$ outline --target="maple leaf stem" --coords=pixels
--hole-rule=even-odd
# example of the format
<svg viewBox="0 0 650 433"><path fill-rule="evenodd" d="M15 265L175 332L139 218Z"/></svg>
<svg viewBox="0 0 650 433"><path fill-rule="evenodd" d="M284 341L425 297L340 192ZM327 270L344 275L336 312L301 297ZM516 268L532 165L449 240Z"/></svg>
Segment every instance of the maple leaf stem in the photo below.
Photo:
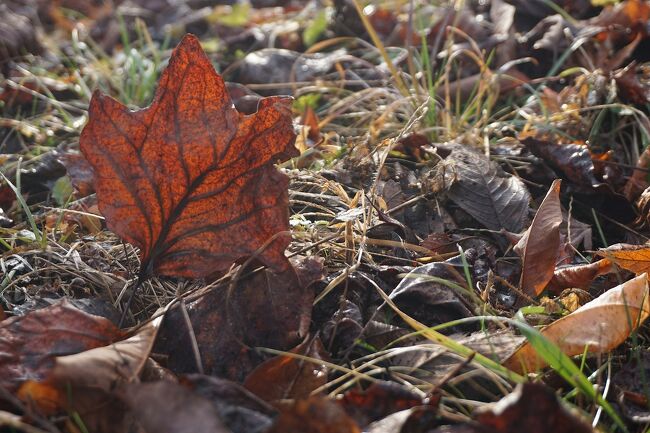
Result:
<svg viewBox="0 0 650 433"><path fill-rule="evenodd" d="M118 323L118 328L122 328L122 326L130 309L132 302L134 298L135 294L142 284L149 278L151 274L150 270L152 265L144 263L138 275L138 278L133 288L132 288L126 303L123 309L120 319Z"/></svg>

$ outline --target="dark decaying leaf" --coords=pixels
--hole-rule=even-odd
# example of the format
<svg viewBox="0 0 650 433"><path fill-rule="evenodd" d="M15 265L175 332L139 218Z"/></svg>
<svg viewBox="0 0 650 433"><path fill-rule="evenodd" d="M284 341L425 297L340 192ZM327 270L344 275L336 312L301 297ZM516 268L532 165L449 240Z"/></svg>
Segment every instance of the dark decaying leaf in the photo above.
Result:
<svg viewBox="0 0 650 433"><path fill-rule="evenodd" d="M319 337L312 339L308 339L290 351L291 354L299 355L310 359L299 358L289 355L279 355L262 363L248 375L244 383L245 388L264 400L269 402L286 399L300 399L309 397L315 390L325 385L328 379L328 370L326 366L317 362L326 359L327 355Z"/></svg>
<svg viewBox="0 0 650 433"><path fill-rule="evenodd" d="M530 196L522 181L504 172L496 163L492 162L485 156L470 150L464 147L456 146L445 162L454 168L456 179L448 192L450 199L488 229L495 230L505 229L512 232L518 232L523 229L526 219L529 206Z"/></svg>
<svg viewBox="0 0 650 433"><path fill-rule="evenodd" d="M485 409L480 409L474 417L483 427L488 427L492 433L546 433L550 432L559 433L590 433L594 430L584 421L564 408L551 388L541 384L527 383L517 387L513 393L504 398L493 406Z"/></svg>
<svg viewBox="0 0 650 433"><path fill-rule="evenodd" d="M267 433L360 433L361 431L351 417L349 417L343 408L333 400L318 396L314 396L303 400L297 400L289 406L281 408L279 416L272 427Z"/></svg>
<svg viewBox="0 0 650 433"><path fill-rule="evenodd" d="M473 314L468 307L469 303L458 290L451 287L444 282L449 282L457 286L465 287L467 283L458 271L452 265L442 262L438 262L425 265L415 269L406 275L392 292L390 296L400 308L404 312L428 325L444 323L449 321L471 316Z"/></svg>
<svg viewBox="0 0 650 433"><path fill-rule="evenodd" d="M529 228L515 247L522 257L522 271L520 283L521 290L526 294L532 297L538 296L544 289L553 276L557 261L560 244L560 228L563 218L559 196L561 181L555 179L539 208Z"/></svg>
<svg viewBox="0 0 650 433"><path fill-rule="evenodd" d="M288 269L288 262L283 253L290 240L288 229L288 179L272 166L276 162L297 155L289 99L281 97L262 99L257 114L242 116L233 106L222 79L215 71L196 37L187 34L173 52L167 68L163 73L153 102L148 108L133 112L117 101L98 92L94 94L89 107L89 120L80 137L80 149L93 168L100 209L112 231L140 249L143 275L156 274L189 277L198 277L225 270L236 260L251 255L264 246L258 257L264 263L278 270Z"/></svg>
<svg viewBox="0 0 650 433"><path fill-rule="evenodd" d="M616 73L614 77L617 85L618 93L624 101L634 104L642 105L650 102L650 86L642 83L637 75L637 67L633 64Z"/></svg>
<svg viewBox="0 0 650 433"><path fill-rule="evenodd" d="M647 378L650 377L650 353L646 351L641 351L637 354L632 354L627 363L623 365L621 369L615 373L612 382L618 395L618 401L623 413L627 419L638 424L647 424L650 420L649 396L647 390Z"/></svg>
<svg viewBox="0 0 650 433"><path fill-rule="evenodd" d="M181 383L192 390L198 395L210 401L217 411L222 422L234 433L263 433L268 430L277 414L277 410L263 401L237 383L223 379L202 375L189 375L181 377Z"/></svg>
<svg viewBox="0 0 650 433"><path fill-rule="evenodd" d="M130 414L125 413L124 403L113 393L126 385L138 381L142 371L149 357L162 317L158 317L141 328L136 334L124 340L105 346L70 355L56 357L52 367L41 381L28 381L21 386L17 394L24 400L36 405L45 413L52 413L56 411L74 412L81 416L86 427L91 431L99 433L108 433L117 432L131 421Z"/></svg>
<svg viewBox="0 0 650 433"><path fill-rule="evenodd" d="M322 277L323 268L320 260L312 258L294 261L294 267L279 273L266 269L246 278L241 278L229 294L228 286L217 287L198 299L187 303L187 310L200 351L205 373L240 381L264 358L254 348L261 347L288 350L300 343L306 335L309 325L314 294L309 285ZM186 322L180 309L177 307L168 312L161 330L155 351L167 355L168 367L178 373L189 373L197 371Z"/></svg>
<svg viewBox="0 0 650 433"><path fill-rule="evenodd" d="M595 170L589 149L586 145L574 144L566 144L556 143L531 137L526 137L520 141L524 145L536 156L541 158L575 185L588 188L606 188L606 185L596 179L594 172Z"/></svg>
<svg viewBox="0 0 650 433"><path fill-rule="evenodd" d="M110 344L121 339L124 335L116 326L107 319L85 313L75 308L68 301L64 300L59 303L29 313L23 316L10 318L0 322L0 386L14 393L21 384L27 381L41 381L49 375L57 357L75 354Z"/></svg>
<svg viewBox="0 0 650 433"><path fill-rule="evenodd" d="M168 381L157 381L159 382L133 384L128 386L121 396L142 428L148 433L160 432L165 433L231 433L229 429L223 424L215 407L206 399L194 393L185 387L176 383Z"/></svg>
<svg viewBox="0 0 650 433"><path fill-rule="evenodd" d="M430 400L404 386L393 382L378 382L373 384L364 391L354 389L346 392L339 402L345 409L348 414L353 417L360 426L365 426L396 412L427 404L437 405L437 399Z"/></svg>
<svg viewBox="0 0 650 433"><path fill-rule="evenodd" d="M65 167L72 183L77 192L77 198L85 197L95 192L94 181L94 171L86 159L81 154L67 153L60 158L60 161Z"/></svg>

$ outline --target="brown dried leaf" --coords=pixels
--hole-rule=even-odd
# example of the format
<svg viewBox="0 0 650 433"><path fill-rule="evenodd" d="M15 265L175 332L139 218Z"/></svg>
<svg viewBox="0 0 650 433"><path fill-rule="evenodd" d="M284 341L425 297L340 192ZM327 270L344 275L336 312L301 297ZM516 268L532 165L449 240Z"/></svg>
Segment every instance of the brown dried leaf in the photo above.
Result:
<svg viewBox="0 0 650 433"><path fill-rule="evenodd" d="M123 334L114 324L105 318L88 314L74 307L68 301L64 300L52 306L33 311L23 316L13 317L0 322L0 386L14 393L26 380L41 381L50 375L57 357L75 354L110 344L122 338Z"/></svg>
<svg viewBox="0 0 650 433"><path fill-rule="evenodd" d="M322 277L323 268L320 260L312 258L293 261L295 267L279 273L267 269L246 278L241 278L230 293L227 286L217 287L198 299L187 302L187 312L198 344L205 373L238 381L242 381L262 360L260 354L251 348L264 347L280 350L288 350L300 343L306 335L309 327L314 293L309 285ZM196 372L196 363L189 337L188 327L180 308L174 308L167 313L156 347L156 352L168 355L168 367L177 373L187 373Z"/></svg>
<svg viewBox="0 0 650 433"><path fill-rule="evenodd" d="M291 350L290 353L300 355L309 359L299 358L288 355L279 355L264 362L257 367L248 375L244 383L244 387L259 397L268 402L285 399L300 399L309 397L313 391L325 385L328 378L328 368L324 365L316 362L327 358L326 352L319 338L307 340Z"/></svg>
<svg viewBox="0 0 650 433"><path fill-rule="evenodd" d="M563 290L569 288L577 288L586 289L596 277L609 273L612 269L612 262L607 259L602 259L592 263L576 265L560 268L555 270L552 278L544 290L554 294L558 294Z"/></svg>
<svg viewBox="0 0 650 433"><path fill-rule="evenodd" d="M538 296L544 289L553 276L557 260L560 243L560 226L563 219L559 197L561 181L555 179L539 208L530 226L515 248L520 251L523 260L520 287L523 292L532 297Z"/></svg>
<svg viewBox="0 0 650 433"><path fill-rule="evenodd" d="M650 272L650 246L646 245L632 245L619 243L610 246L604 249L600 249L597 254L606 258L622 268L638 274Z"/></svg>
<svg viewBox="0 0 650 433"><path fill-rule="evenodd" d="M360 433L361 431L355 422L346 413L342 407L332 400L318 396L314 396L307 399L295 401L293 405L282 409L280 414L273 426L267 433Z"/></svg>
<svg viewBox="0 0 650 433"><path fill-rule="evenodd" d="M490 407L480 408L474 416L481 426L489 428L492 433L519 433L523 432L530 433L590 433L594 430L583 420L568 411L560 402L552 389L542 384L528 383L519 385L515 391Z"/></svg>
<svg viewBox="0 0 650 433"><path fill-rule="evenodd" d="M172 54L167 69L163 72L154 100L148 108L133 112L117 101L98 92L94 94L89 107L89 120L80 137L81 151L93 167L100 210L113 231L141 250L141 276L156 274L187 277L199 277L225 270L236 260L255 254L267 265L283 271L290 266L283 252L290 241L288 218L287 177L272 166L276 162L297 155L289 98L278 97L262 99L257 114L243 116L233 106L222 79L215 71L196 37L187 34Z"/></svg>

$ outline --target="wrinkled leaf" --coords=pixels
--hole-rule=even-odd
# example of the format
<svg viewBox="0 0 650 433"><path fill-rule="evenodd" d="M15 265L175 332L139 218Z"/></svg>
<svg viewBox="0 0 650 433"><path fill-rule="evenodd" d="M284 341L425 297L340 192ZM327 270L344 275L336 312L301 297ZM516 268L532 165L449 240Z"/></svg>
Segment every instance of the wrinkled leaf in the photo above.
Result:
<svg viewBox="0 0 650 433"><path fill-rule="evenodd" d="M42 381L29 381L22 385L16 394L24 400L32 402L40 407L43 412L65 411L78 413L91 431L106 432L119 431L118 425L125 425L129 423L129 415L125 413L123 403L114 395L114 391L120 389L127 384L137 382L152 349L162 317L160 317L144 325L136 334L129 338L107 346L92 349L71 355L57 357L54 361L54 365ZM123 413L123 417L115 416Z"/></svg>
<svg viewBox="0 0 650 433"><path fill-rule="evenodd" d="M455 169L456 180L449 190L449 198L488 229L495 230L505 229L512 232L520 232L525 224L529 204L530 196L522 181L504 172L496 163L492 162L485 156L461 147L456 147L445 161Z"/></svg>
<svg viewBox="0 0 650 433"><path fill-rule="evenodd" d="M277 400L307 398L315 390L325 385L328 378L328 370L326 366L317 362L328 357L319 338L307 340L291 350L290 353L300 355L309 359L302 359L286 355L279 355L264 362L248 375L244 383L245 388L264 400L269 402Z"/></svg>
<svg viewBox="0 0 650 433"><path fill-rule="evenodd" d="M541 334L562 350L568 356L580 355L586 350L591 353L606 353L612 350L625 341L638 326L645 321L650 313L650 301L646 273L609 290L594 300L584 305L572 313L554 322L542 330ZM535 371L546 366L545 362L541 358L530 343L526 342L510 358L505 361L504 365L514 371Z"/></svg>
<svg viewBox="0 0 650 433"><path fill-rule="evenodd" d="M162 75L154 100L148 108L133 112L117 101L98 92L94 94L89 107L89 121L80 135L80 149L95 171L95 185L101 211L113 231L140 249L143 273L188 277L198 277L225 270L237 259L251 255L264 246L258 256L261 261L278 270L286 269L289 264L283 253L290 240L289 234L283 234L265 246L275 236L288 230L288 179L273 167L273 163L296 155L290 105L288 98L261 99L258 113L244 117L233 106L222 79L214 70L196 37L187 34L173 53L167 68Z"/></svg>
<svg viewBox="0 0 650 433"><path fill-rule="evenodd" d="M544 289L552 277L557 261L560 242L560 226L563 219L559 197L561 181L555 179L539 208L529 228L515 247L516 251L520 252L523 261L520 288L526 294L532 297L538 296Z"/></svg>

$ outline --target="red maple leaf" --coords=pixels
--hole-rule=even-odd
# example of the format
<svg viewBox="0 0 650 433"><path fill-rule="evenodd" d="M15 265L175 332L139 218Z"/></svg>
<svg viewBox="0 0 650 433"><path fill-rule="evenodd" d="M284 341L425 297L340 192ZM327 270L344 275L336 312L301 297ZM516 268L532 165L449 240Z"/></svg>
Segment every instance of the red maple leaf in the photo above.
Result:
<svg viewBox="0 0 650 433"><path fill-rule="evenodd" d="M109 228L141 250L141 276L155 274L186 277L200 277L226 269L238 259L250 256L260 249L259 260L278 271L289 267L284 251L289 242L287 177L275 169L273 164L297 155L290 108L291 97L270 97L261 100L256 114L244 116L234 108L222 79L215 71L196 37L187 34L173 52L167 68L162 75L152 104L145 109L134 111L108 96L95 91L89 107L89 120L81 134L80 149L95 171L95 184L100 208Z"/></svg>

